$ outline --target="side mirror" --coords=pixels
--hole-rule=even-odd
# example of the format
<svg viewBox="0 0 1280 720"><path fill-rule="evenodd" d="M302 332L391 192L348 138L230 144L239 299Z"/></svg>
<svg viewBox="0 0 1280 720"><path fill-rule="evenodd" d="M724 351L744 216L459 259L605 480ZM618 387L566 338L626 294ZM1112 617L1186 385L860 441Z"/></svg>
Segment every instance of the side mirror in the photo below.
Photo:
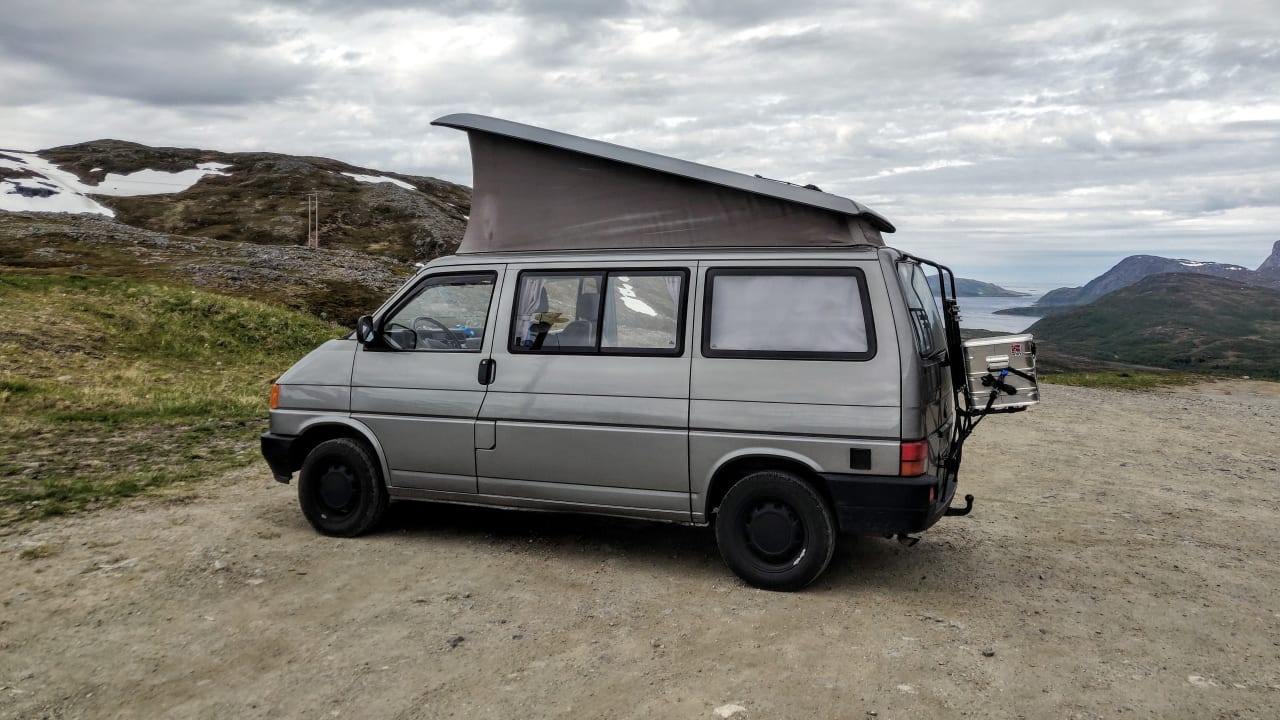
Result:
<svg viewBox="0 0 1280 720"><path fill-rule="evenodd" d="M371 316L366 315L358 318L356 326L356 337L359 342L364 345L372 344L375 340L377 335Z"/></svg>

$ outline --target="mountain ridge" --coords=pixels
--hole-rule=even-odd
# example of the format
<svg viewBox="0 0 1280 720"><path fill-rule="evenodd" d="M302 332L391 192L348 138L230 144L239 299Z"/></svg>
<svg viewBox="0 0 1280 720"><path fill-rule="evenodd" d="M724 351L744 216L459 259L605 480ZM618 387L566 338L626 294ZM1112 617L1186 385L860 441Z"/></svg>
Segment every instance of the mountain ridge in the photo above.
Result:
<svg viewBox="0 0 1280 720"><path fill-rule="evenodd" d="M78 193L120 222L147 230L220 240L244 241L267 245L302 245L307 241L307 195L316 194L319 199L319 233L321 246L355 249L408 262L424 261L453 251L464 232L470 208L470 188L434 178L377 170L322 157L263 152L228 152L191 148L155 147L127 141L102 139L36 151L0 151L0 210L24 197L22 210L40 211L41 200ZM133 192L120 193L105 186L109 177L133 187ZM48 162L59 177L34 166ZM204 174L193 179L173 176L194 171Z"/></svg>
<svg viewBox="0 0 1280 720"><path fill-rule="evenodd" d="M1270 255L1254 271L1270 278L1275 278L1280 281L1280 240L1277 240L1274 244Z"/></svg>
<svg viewBox="0 0 1280 720"><path fill-rule="evenodd" d="M1133 255L1123 259L1105 272L1083 286L1058 288L1048 292L1037 301L1036 307L1083 305L1094 301L1107 294L1128 286L1152 275L1180 273L1188 273L1213 276L1259 285L1280 287L1280 283L1273 282L1270 278L1258 277L1256 272L1242 266L1208 261L1196 261L1151 255Z"/></svg>

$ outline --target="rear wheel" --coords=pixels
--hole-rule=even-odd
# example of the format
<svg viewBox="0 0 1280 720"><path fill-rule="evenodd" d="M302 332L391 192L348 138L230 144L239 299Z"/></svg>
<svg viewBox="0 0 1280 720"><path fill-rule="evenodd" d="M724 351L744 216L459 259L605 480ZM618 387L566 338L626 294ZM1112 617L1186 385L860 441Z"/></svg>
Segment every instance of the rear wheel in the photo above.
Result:
<svg viewBox="0 0 1280 720"><path fill-rule="evenodd" d="M730 488L720 505L716 520L716 536L723 560L741 578L753 586L773 590L796 590L810 583L822 573L830 562L836 543L835 525L829 505L818 491L799 477L789 472L766 470L747 474Z"/></svg>
<svg viewBox="0 0 1280 720"><path fill-rule="evenodd" d="M363 442L348 438L339 438L320 443L307 455L299 475L299 502L304 515L316 530L325 535L351 537L366 533L379 522L389 502L388 494L372 452Z"/></svg>

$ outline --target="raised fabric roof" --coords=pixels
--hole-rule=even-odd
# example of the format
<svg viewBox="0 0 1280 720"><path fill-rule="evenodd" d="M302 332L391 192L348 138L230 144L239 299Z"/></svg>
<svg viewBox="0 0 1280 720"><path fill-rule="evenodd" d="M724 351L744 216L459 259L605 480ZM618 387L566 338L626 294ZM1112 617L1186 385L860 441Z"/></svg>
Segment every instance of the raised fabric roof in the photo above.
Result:
<svg viewBox="0 0 1280 720"><path fill-rule="evenodd" d="M468 131L474 174L471 216L459 253L530 250L618 248L884 245L879 233L895 231L893 225L877 213L848 198L625 147L489 117L459 113L437 119L434 124Z"/></svg>

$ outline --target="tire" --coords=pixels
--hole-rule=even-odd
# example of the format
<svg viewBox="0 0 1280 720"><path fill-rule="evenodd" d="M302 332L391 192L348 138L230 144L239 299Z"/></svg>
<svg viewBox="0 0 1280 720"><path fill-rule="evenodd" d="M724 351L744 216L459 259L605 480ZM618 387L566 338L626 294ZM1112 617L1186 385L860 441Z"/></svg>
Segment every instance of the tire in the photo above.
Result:
<svg viewBox="0 0 1280 720"><path fill-rule="evenodd" d="M368 446L362 442L347 437L324 441L310 451L301 468L298 487L300 507L307 520L321 534L340 537L354 537L368 532L380 521L389 502L389 496L381 476L380 468Z"/></svg>
<svg viewBox="0 0 1280 720"><path fill-rule="evenodd" d="M751 473L738 480L728 491L721 502L716 519L716 538L722 557L731 570L747 583L762 589L788 591L800 589L815 580L828 566L836 545L836 527L829 504L815 488L794 474L782 471L766 470Z"/></svg>

